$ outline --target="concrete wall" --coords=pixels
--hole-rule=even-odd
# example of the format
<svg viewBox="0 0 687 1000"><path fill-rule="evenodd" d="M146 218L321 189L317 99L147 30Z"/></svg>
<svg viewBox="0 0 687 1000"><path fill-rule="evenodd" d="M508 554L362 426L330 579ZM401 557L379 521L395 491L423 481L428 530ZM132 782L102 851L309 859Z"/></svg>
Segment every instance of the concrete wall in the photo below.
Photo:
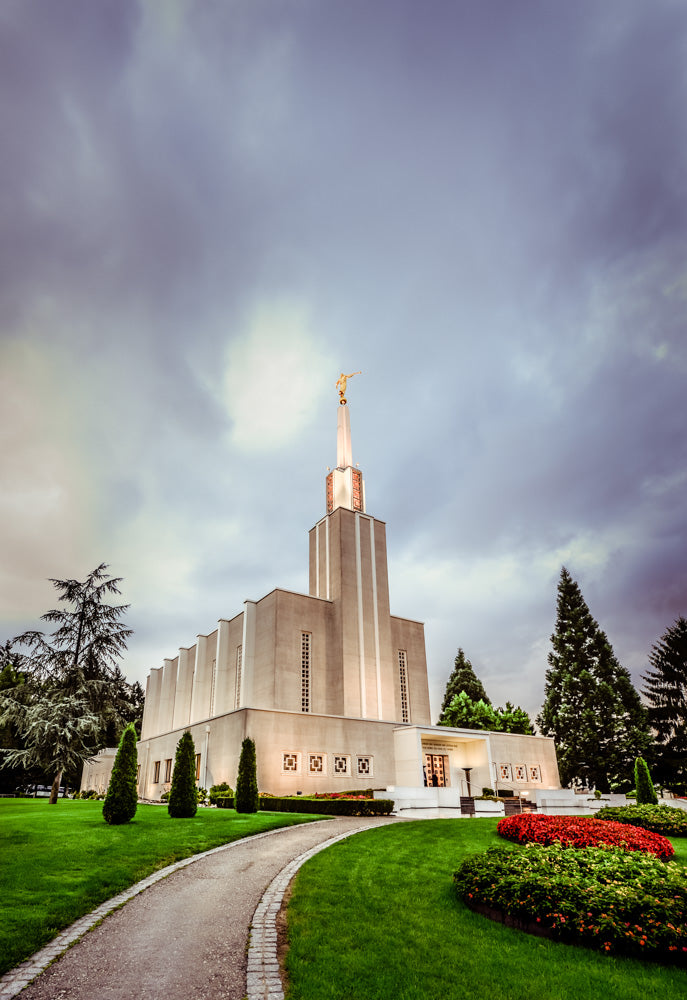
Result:
<svg viewBox="0 0 687 1000"><path fill-rule="evenodd" d="M395 718L401 721L401 711L400 676L398 666L398 650L406 650L410 722L419 725L432 725L431 718L425 646L424 627L422 623L393 616L391 620L391 643L395 654L396 666L393 685Z"/></svg>

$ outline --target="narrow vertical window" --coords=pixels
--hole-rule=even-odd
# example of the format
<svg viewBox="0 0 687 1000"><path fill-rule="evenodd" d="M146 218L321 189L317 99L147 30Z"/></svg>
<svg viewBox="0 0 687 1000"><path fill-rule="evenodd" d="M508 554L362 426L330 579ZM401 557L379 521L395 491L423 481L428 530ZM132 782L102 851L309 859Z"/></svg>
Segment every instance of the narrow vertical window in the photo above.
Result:
<svg viewBox="0 0 687 1000"><path fill-rule="evenodd" d="M310 712L310 678L311 656L311 633L307 632L301 632L301 708L302 712Z"/></svg>
<svg viewBox="0 0 687 1000"><path fill-rule="evenodd" d="M196 763L195 778L197 782L200 778L201 758L201 754L196 754L195 759Z"/></svg>
<svg viewBox="0 0 687 1000"><path fill-rule="evenodd" d="M212 660L211 677L210 705L209 710L209 715L213 716L214 714L216 680L216 665L217 663L216 658Z"/></svg>
<svg viewBox="0 0 687 1000"><path fill-rule="evenodd" d="M235 706L236 709L240 708L241 698L242 664L242 645L238 645L236 653L236 683Z"/></svg>
<svg viewBox="0 0 687 1000"><path fill-rule="evenodd" d="M165 759L165 782L170 782L172 777L172 759Z"/></svg>
<svg viewBox="0 0 687 1000"><path fill-rule="evenodd" d="M161 762L159 760L154 762L154 766L153 783L159 783L160 779L160 766Z"/></svg>
<svg viewBox="0 0 687 1000"><path fill-rule="evenodd" d="M405 650L398 650L399 664L399 674L401 705L401 721L407 724L410 720L409 704L408 693L407 664L406 654Z"/></svg>

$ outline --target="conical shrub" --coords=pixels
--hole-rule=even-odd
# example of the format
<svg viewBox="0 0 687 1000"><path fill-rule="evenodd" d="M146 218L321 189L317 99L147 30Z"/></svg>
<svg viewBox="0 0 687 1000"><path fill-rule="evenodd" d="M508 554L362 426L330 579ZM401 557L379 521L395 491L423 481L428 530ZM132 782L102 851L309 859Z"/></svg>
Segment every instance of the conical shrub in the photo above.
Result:
<svg viewBox="0 0 687 1000"><path fill-rule="evenodd" d="M658 800L650 774L648 766L643 758L639 757L635 759L635 784L637 799L637 805L641 805L645 804L654 805L658 804Z"/></svg>
<svg viewBox="0 0 687 1000"><path fill-rule="evenodd" d="M130 724L123 731L114 763L103 808L103 817L108 824L115 825L129 823L136 813L138 797L137 792L137 737L134 725Z"/></svg>
<svg viewBox="0 0 687 1000"><path fill-rule="evenodd" d="M168 803L168 812L171 818L190 818L196 815L197 809L197 800L195 780L195 746L190 731L186 731L179 740L176 751L172 783Z"/></svg>
<svg viewBox="0 0 687 1000"><path fill-rule="evenodd" d="M240 813L253 813L259 810L259 799L256 770L256 755L254 742L250 737L243 740L237 776L235 798L235 810Z"/></svg>

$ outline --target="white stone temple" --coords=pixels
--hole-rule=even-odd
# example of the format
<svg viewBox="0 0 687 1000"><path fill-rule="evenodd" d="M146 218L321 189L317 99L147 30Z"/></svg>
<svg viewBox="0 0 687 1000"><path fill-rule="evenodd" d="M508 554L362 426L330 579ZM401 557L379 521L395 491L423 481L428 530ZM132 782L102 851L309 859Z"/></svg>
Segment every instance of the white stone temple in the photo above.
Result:
<svg viewBox="0 0 687 1000"><path fill-rule="evenodd" d="M433 796L445 804L458 804L460 795L480 794L483 786L530 793L560 787L553 742L550 738L454 729L431 725L423 623L393 615L390 609L385 523L366 512L363 473L353 465L349 408L344 395L346 376L341 376L338 415L336 468L326 476L326 514L309 532L309 594L300 594L277 588L258 600L247 600L242 609L149 672L141 740L138 746L140 797L155 800L170 787L175 750L183 731L190 730L196 747L196 781L205 788L225 780L234 788L242 739L249 735L256 743L259 791L277 795L372 788L389 790L389 796L420 803ZM106 751L84 767L81 789L106 787L112 762Z"/></svg>

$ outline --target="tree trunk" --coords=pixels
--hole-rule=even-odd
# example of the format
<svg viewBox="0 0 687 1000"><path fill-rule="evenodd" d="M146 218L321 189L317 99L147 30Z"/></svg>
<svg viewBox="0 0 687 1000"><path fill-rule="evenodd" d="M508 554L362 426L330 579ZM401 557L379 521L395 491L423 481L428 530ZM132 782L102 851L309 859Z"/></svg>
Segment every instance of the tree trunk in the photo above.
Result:
<svg viewBox="0 0 687 1000"><path fill-rule="evenodd" d="M50 795L49 804L56 804L58 799L60 783L62 778L63 771L61 770L57 772L57 773L53 781Z"/></svg>

